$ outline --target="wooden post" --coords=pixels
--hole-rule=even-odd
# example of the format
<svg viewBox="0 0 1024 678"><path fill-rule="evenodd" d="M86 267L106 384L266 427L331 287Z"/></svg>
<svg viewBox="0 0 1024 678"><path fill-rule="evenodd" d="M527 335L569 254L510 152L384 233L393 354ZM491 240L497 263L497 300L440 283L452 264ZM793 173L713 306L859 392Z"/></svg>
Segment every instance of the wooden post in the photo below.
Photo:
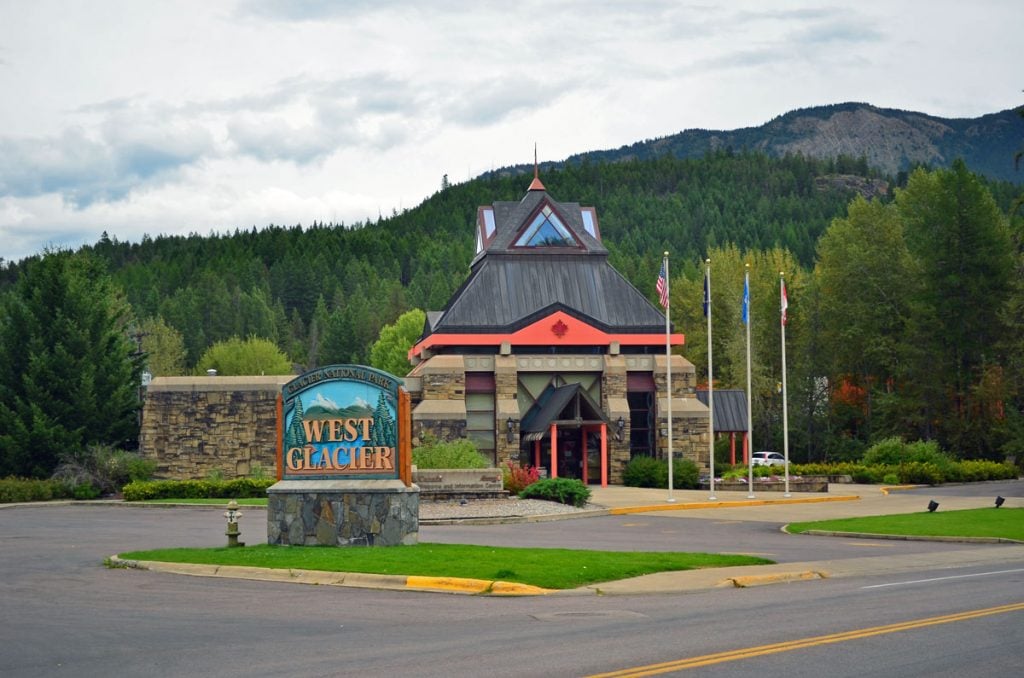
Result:
<svg viewBox="0 0 1024 678"><path fill-rule="evenodd" d="M411 395L403 388L398 389L398 419L399 425L398 455L400 460L399 479L409 488L412 484L411 457Z"/></svg>

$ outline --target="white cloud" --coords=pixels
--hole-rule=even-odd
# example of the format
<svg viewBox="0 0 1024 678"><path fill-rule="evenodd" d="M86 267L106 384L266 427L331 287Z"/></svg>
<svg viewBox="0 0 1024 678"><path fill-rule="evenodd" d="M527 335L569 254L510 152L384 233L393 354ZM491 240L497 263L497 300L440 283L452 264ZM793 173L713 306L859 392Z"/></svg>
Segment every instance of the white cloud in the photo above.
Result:
<svg viewBox="0 0 1024 678"><path fill-rule="evenodd" d="M326 0L247 0L228 5L189 0L172 4L40 1L0 4L0 177L0 256L15 260L48 245L92 243L103 230L123 240L164 233L204 232L321 220L350 223L415 205L438 188L442 174L457 182L496 167L529 161L536 141L543 161L696 128L729 129L760 124L795 108L853 100L947 116L976 116L1021 104L1017 65L1024 53L1018 34L1024 7L1009 2L908 2L895 11L889 3L845 3L838 0L688 4L671 0L540 2L330 2Z"/></svg>

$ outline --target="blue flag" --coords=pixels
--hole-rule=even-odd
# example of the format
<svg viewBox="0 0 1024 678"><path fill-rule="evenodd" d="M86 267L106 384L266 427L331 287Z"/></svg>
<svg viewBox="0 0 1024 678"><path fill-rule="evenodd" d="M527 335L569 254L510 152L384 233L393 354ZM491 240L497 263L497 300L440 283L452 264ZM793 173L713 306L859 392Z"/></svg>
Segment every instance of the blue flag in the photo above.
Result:
<svg viewBox="0 0 1024 678"><path fill-rule="evenodd" d="M704 279L704 286L703 309L704 316L708 317L710 313L710 307L709 282L707 274L705 274Z"/></svg>
<svg viewBox="0 0 1024 678"><path fill-rule="evenodd" d="M750 301L749 292L749 279L745 277L742 305L742 320L744 324L749 324L749 305Z"/></svg>

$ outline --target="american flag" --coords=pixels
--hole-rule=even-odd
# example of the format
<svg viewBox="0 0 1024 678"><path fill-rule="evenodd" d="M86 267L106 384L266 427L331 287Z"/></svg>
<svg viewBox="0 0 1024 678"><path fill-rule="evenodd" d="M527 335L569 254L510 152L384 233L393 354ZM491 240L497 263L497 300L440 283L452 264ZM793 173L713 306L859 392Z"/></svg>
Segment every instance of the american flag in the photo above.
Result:
<svg viewBox="0 0 1024 678"><path fill-rule="evenodd" d="M663 260L656 285L656 290L659 296L659 301L662 306L667 309L669 305L669 287L666 272L666 262Z"/></svg>

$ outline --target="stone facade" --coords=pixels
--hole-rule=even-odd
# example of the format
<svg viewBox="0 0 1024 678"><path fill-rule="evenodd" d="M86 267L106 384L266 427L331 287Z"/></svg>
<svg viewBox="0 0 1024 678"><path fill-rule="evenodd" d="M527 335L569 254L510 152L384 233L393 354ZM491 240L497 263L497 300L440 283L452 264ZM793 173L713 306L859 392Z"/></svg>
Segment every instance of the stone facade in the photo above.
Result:
<svg viewBox="0 0 1024 678"><path fill-rule="evenodd" d="M229 478L248 476L261 468L265 473L274 474L276 467L277 424L276 402L282 386L294 377L288 375L263 377L157 377L146 389L140 435L140 454L158 464L154 477L169 479L200 479L214 474Z"/></svg>
<svg viewBox="0 0 1024 678"><path fill-rule="evenodd" d="M386 546L409 545L418 543L419 491L417 487L406 487L399 480L372 480L322 481L309 480L305 481L281 481L268 489L267 530L269 544L279 545L332 546Z"/></svg>

